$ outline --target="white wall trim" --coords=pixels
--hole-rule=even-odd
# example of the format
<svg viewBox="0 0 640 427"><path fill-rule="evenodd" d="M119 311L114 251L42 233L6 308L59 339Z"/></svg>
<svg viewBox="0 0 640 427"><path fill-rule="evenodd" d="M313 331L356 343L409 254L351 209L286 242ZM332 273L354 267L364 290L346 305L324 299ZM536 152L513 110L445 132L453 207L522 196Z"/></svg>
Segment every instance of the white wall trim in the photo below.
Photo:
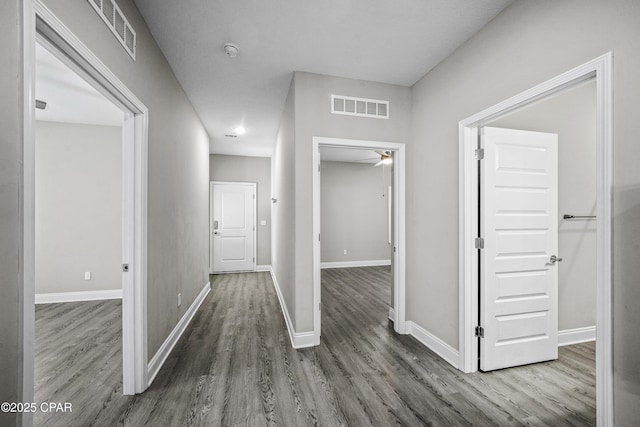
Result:
<svg viewBox="0 0 640 427"><path fill-rule="evenodd" d="M122 289L115 289L111 290L82 291L70 292L48 293L35 294L35 304L61 303L64 302L93 301L115 299L122 299L123 294Z"/></svg>
<svg viewBox="0 0 640 427"><path fill-rule="evenodd" d="M270 266L272 265L256 265L256 272L270 272L272 267Z"/></svg>
<svg viewBox="0 0 640 427"><path fill-rule="evenodd" d="M589 327L584 327L559 331L558 332L558 347L563 346L577 344L587 342L596 341L596 326L591 326Z"/></svg>
<svg viewBox="0 0 640 427"><path fill-rule="evenodd" d="M293 339L294 343L293 347L297 349L306 348L315 346L315 332L313 331L308 332L294 333Z"/></svg>
<svg viewBox="0 0 640 427"><path fill-rule="evenodd" d="M459 368L465 372L475 372L477 368L477 341L474 337L478 305L477 276L478 268L476 251L472 242L477 235L477 191L478 187L477 166L473 153L477 143L478 128L502 116L593 78L596 80L597 103L596 119L597 123L596 149L597 153L597 234L596 327L598 336L596 342L596 402L597 424L605 426L613 425L613 367L612 264L613 177L612 148L612 95L613 75L612 71L613 55L609 52L556 77L544 82L459 122L459 258Z"/></svg>
<svg viewBox="0 0 640 427"><path fill-rule="evenodd" d="M392 321L394 321L395 317L395 311L393 307L389 307L388 315L388 319Z"/></svg>
<svg viewBox="0 0 640 427"><path fill-rule="evenodd" d="M292 347L296 349L310 347L315 345L315 331L296 333L291 320L288 309L282 295L275 273L271 267L269 270L280 305L287 328Z"/></svg>
<svg viewBox="0 0 640 427"><path fill-rule="evenodd" d="M412 336L447 362L457 369L459 369L459 352L448 344L423 328L414 322L410 321L407 321L408 331Z"/></svg>
<svg viewBox="0 0 640 427"><path fill-rule="evenodd" d="M364 267L375 266L391 266L391 260L364 260L362 261L350 261L328 262L321 262L320 267L321 269L342 268Z"/></svg>
<svg viewBox="0 0 640 427"><path fill-rule="evenodd" d="M208 281L198 295L171 332L148 364L148 385L151 385L159 371L180 338L212 288Z"/></svg>
<svg viewBox="0 0 640 427"><path fill-rule="evenodd" d="M312 157L310 167L313 176L312 181L312 200L313 232L310 237L313 242L312 252L313 292L313 320L315 335L315 345L319 345L321 330L321 314L320 310L321 296L321 243L319 239L321 218L320 195L320 177L318 171L320 163L320 147L325 146L345 148L364 148L394 152L393 207L393 215L394 219L393 230L394 241L392 246L396 249L393 254L394 312L394 330L400 334L407 334L405 317L406 297L406 290L405 277L406 273L405 232L406 227L405 208L405 161L406 155L405 144L401 143L321 137L313 137L312 138Z"/></svg>

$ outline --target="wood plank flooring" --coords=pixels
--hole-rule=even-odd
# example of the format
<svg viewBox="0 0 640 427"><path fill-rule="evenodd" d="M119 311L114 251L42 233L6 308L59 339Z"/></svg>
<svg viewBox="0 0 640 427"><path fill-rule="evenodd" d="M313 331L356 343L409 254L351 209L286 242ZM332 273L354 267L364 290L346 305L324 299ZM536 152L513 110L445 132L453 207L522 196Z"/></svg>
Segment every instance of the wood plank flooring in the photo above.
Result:
<svg viewBox="0 0 640 427"><path fill-rule="evenodd" d="M46 419L36 418L36 425L57 426L119 425L138 426L263 426L347 425L354 426L424 425L441 426L475 425L482 426L576 426L595 425L595 345L590 343L560 348L560 360L489 373L461 374L411 337L396 335L387 317L390 294L390 272L388 267L322 270L323 336L319 347L300 350L292 349L269 273L248 273L212 276L212 290L150 388L142 395L122 397L120 365L102 369L109 374L110 382L94 379L86 370L71 381L58 380L62 385L43 386L74 365L58 369L37 340L38 358L49 357L47 361L37 363L39 373L46 376L37 394L39 400L70 401L75 405L73 414L59 414ZM84 338L117 346L109 331L103 339L95 330L88 338L78 335L78 344L60 345L75 358L89 351L100 351L97 345L81 342ZM65 384L85 381L82 392L65 397ZM49 324L44 309L38 309L38 322ZM57 318L73 309L60 308ZM86 312L96 319L98 308ZM85 395L92 397L91 404L80 399ZM120 328L110 324L105 329L114 329L118 335ZM54 374L44 373L43 368L53 369ZM57 340L47 334L48 341Z"/></svg>
<svg viewBox="0 0 640 427"><path fill-rule="evenodd" d="M72 411L86 413L96 413L100 411L104 402L113 394L114 389L121 388L122 379L121 300L97 301L47 304L36 305L35 386L34 394L35 402L39 405L44 402L72 402ZM37 411L34 418L35 425L45 426L59 424L61 417L54 412Z"/></svg>

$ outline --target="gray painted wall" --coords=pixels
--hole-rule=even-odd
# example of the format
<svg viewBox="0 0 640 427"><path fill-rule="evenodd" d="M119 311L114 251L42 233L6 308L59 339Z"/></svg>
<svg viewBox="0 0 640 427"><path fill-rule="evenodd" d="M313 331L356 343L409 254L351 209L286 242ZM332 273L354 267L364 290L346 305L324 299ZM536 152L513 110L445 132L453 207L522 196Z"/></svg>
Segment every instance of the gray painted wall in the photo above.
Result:
<svg viewBox="0 0 640 427"><path fill-rule="evenodd" d="M458 215L458 177L458 125L459 121L531 87L610 51L614 52L613 110L614 160L614 214L613 225L614 395L616 423L621 426L637 425L640 402L640 332L637 326L640 322L640 262L640 172L640 146L637 142L637 113L640 109L640 57L637 43L640 38L640 2L619 0L607 2L571 0L557 1L516 1L466 43L413 86L412 140L407 149L407 185L410 196L407 200L407 317L454 347L458 347ZM428 245L421 236L429 236ZM433 209L434 199L439 209Z"/></svg>
<svg viewBox="0 0 640 427"><path fill-rule="evenodd" d="M407 87L300 72L295 72L295 79L295 282L296 286L295 305L295 326L296 332L312 331L313 325L312 246L312 172L312 137L317 136L391 142L407 142L410 136L411 104L411 90ZM330 114L330 94L386 100L390 101L388 120Z"/></svg>
<svg viewBox="0 0 640 427"><path fill-rule="evenodd" d="M562 220L562 214L587 215L595 215L596 201L596 101L595 80L585 85L510 115L489 125L492 126L554 133L558 134L559 172L558 177L559 217L558 256L563 257L563 262L558 264L559 283L558 288L559 309L558 314L559 330L595 326L596 319L596 222L591 220Z"/></svg>
<svg viewBox="0 0 640 427"><path fill-rule="evenodd" d="M37 121L36 129L36 294L121 289L122 285L122 242L122 127L47 122ZM91 280L84 280L84 272L91 272Z"/></svg>
<svg viewBox="0 0 640 427"><path fill-rule="evenodd" d="M271 162L270 158L223 155L210 155L209 167L210 171L209 177L211 181L249 182L257 182L257 265L271 265ZM266 225L261 225L262 220L266 221Z"/></svg>
<svg viewBox="0 0 640 427"><path fill-rule="evenodd" d="M294 210L295 196L294 180L295 176L294 164L295 140L294 118L295 100L295 76L294 74L286 101L271 160L272 188L272 196L277 201L271 205L272 231L272 267L292 322L295 326L295 294L296 290L294 285L295 273L294 255L295 251L295 214Z"/></svg>
<svg viewBox="0 0 640 427"><path fill-rule="evenodd" d="M0 373L0 402L14 402L18 400L19 362L18 332L20 327L19 314L19 290L22 286L20 265L22 258L20 207L21 200L19 196L22 192L20 180L21 133L20 116L21 95L20 82L20 31L19 18L22 1L16 0L0 1L0 28L2 28L2 38L0 42L0 116L0 193ZM16 414L0 412L0 425L15 425Z"/></svg>
<svg viewBox="0 0 640 427"><path fill-rule="evenodd" d="M380 166L376 167L372 164L366 164L346 162L321 161L321 262L341 262L391 259L391 248L388 242L388 187L391 183L390 177L393 172L390 166ZM347 250L346 256L343 250Z"/></svg>
<svg viewBox="0 0 640 427"><path fill-rule="evenodd" d="M137 33L137 59L133 61L87 1L45 0L44 4L88 46L149 109L148 189L148 356L150 360L210 278L208 272L209 244L208 240L209 160L209 138L196 113L161 52L132 0L119 0L118 4ZM182 306L177 306L177 293L182 293Z"/></svg>

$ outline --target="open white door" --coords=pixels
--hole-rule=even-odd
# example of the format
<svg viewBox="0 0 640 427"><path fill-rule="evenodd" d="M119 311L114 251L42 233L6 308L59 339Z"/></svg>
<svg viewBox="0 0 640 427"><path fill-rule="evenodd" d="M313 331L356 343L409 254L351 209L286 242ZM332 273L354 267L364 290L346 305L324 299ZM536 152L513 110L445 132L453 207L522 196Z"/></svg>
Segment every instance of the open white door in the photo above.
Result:
<svg viewBox="0 0 640 427"><path fill-rule="evenodd" d="M480 291L480 316L482 331L480 342L480 370L487 371L555 359L557 359L558 273L556 261L558 242L557 183L558 172L557 135L544 133L485 127L482 134L484 159L481 163L481 213L480 230L484 246L480 253L481 282Z"/></svg>
<svg viewBox="0 0 640 427"><path fill-rule="evenodd" d="M212 273L243 271L255 271L255 207L256 183L231 183L211 182L211 205L210 226L211 240L211 259Z"/></svg>

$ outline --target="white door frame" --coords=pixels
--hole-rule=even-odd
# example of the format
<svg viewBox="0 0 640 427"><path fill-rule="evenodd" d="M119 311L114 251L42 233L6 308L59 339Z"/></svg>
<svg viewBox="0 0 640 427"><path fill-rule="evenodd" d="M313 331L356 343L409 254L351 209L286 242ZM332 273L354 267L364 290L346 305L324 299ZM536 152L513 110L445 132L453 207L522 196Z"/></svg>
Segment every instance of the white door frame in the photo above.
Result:
<svg viewBox="0 0 640 427"><path fill-rule="evenodd" d="M257 183L255 182L218 181L210 181L210 187L209 191L210 199L209 238L210 242L210 274L214 274L213 263L214 249L211 235L212 231L213 211L213 193L214 185L218 184L233 185L252 185L254 190L253 207L254 216L253 231L253 271L256 271L257 259Z"/></svg>
<svg viewBox="0 0 640 427"><path fill-rule="evenodd" d="M123 126L123 152L122 177L123 229L122 254L123 264L129 264L129 273L123 273L122 349L123 353L123 394L142 393L148 387L147 332L147 166L148 108L39 0L23 0L23 129L23 172L21 184L24 196L21 215L23 231L22 252L24 263L20 293L20 334L19 345L22 351L19 363L19 401L32 402L34 393L34 350L35 241L35 47L37 42L45 47L121 109L125 118ZM23 414L21 424L28 425L32 424L32 414Z"/></svg>
<svg viewBox="0 0 640 427"><path fill-rule="evenodd" d="M595 79L597 95L597 247L596 384L597 423L604 426L613 425L612 318L612 84L612 54L608 53L508 99L459 122L459 174L459 201L460 205L459 242L459 368L465 372L475 372L477 368L477 339L474 335L478 312L478 262L477 251L474 246L474 238L478 236L478 170L474 152L477 146L478 128L500 117L591 79Z"/></svg>
<svg viewBox="0 0 640 427"><path fill-rule="evenodd" d="M405 145L401 143L319 137L313 137L312 142L313 202L313 297L314 345L320 345L321 323L321 312L320 308L321 296L321 249L320 234L321 230L320 193L320 177L318 172L320 163L320 147L354 148L387 151L394 151L393 205L394 221L393 225L394 267L393 275L394 281L394 303L393 312L394 330L400 334L407 334L405 315L405 267L406 263L405 242Z"/></svg>

